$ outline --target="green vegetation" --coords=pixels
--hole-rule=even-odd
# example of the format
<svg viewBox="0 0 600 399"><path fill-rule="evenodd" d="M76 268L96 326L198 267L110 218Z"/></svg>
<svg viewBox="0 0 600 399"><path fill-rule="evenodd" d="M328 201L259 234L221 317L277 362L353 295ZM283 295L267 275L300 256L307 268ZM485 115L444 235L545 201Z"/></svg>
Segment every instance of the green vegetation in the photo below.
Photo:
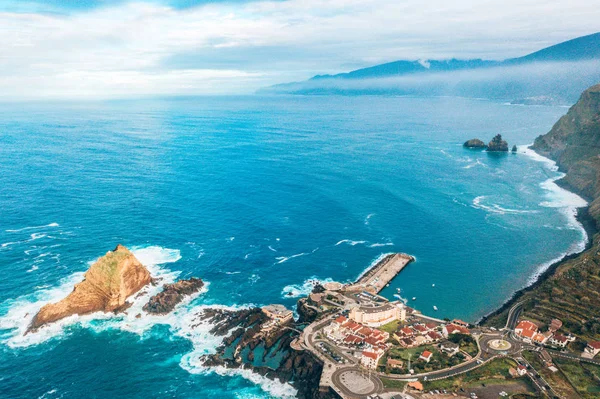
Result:
<svg viewBox="0 0 600 399"><path fill-rule="evenodd" d="M437 389L440 390L458 391L460 389L466 389L480 387L483 385L489 386L494 385L500 385L505 386L508 391L512 385L514 387L518 386L518 390L531 390L523 378L513 379L510 375L508 370L512 367L516 367L516 362L511 359L505 358L497 358L474 370L464 374L445 379L433 381L423 381L425 391Z"/></svg>
<svg viewBox="0 0 600 399"><path fill-rule="evenodd" d="M593 364L573 361L557 357L554 362L559 368L571 384L583 398L596 398L600 397L600 366L598 366Z"/></svg>
<svg viewBox="0 0 600 399"><path fill-rule="evenodd" d="M390 358L403 360L405 362L405 366L402 370L398 369L391 371L398 373L408 373L408 366L407 362L410 356L411 358L411 368L414 369L415 373L420 373L443 369L457 365L465 361L465 357L463 354L459 353L451 357L441 353L434 345L427 345L423 346L405 349L399 348L394 348L389 351L386 358ZM419 357L425 350L433 353L431 360L428 363L423 360L419 359Z"/></svg>
<svg viewBox="0 0 600 399"><path fill-rule="evenodd" d="M524 311L522 317L537 322L546 323L555 317L563 321L563 332L570 332L585 340L600 340L600 252L600 233L593 234L591 247L578 256L561 263L549 278L523 293L517 300L524 303ZM578 102L557 122L549 133L536 139L533 148L539 153L560 162L561 167L568 172L561 181L562 185L579 194L590 199L590 208L579 213L586 225L596 228L600 227L600 207L596 200L600 198L600 181L597 177L600 170L600 151L597 145L600 135L600 111L597 104L597 99L600 94L600 84L585 91ZM501 326L508 309L486 321L487 325Z"/></svg>
<svg viewBox="0 0 600 399"><path fill-rule="evenodd" d="M448 340L454 343L459 344L461 350L465 351L467 353L472 356L476 356L478 352L478 348L477 344L475 340L471 335L463 334L453 334L449 336Z"/></svg>
<svg viewBox="0 0 600 399"><path fill-rule="evenodd" d="M398 320L395 320L378 328L381 330L387 332L391 335L397 330L400 322Z"/></svg>
<svg viewBox="0 0 600 399"><path fill-rule="evenodd" d="M393 389L400 390L404 389L406 382L402 381L389 379L385 378L381 378L381 380L385 388L389 389Z"/></svg>
<svg viewBox="0 0 600 399"><path fill-rule="evenodd" d="M537 353L523 350L522 355L531 365L544 379L556 393L563 397L572 398L580 397L561 371L555 373L549 370L542 362Z"/></svg>

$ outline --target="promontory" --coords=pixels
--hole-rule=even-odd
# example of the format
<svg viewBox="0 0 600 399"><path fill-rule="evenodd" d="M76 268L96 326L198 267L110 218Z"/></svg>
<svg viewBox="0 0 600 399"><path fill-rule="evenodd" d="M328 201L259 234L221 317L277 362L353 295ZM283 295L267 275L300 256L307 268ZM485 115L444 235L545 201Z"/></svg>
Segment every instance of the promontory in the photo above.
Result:
<svg viewBox="0 0 600 399"><path fill-rule="evenodd" d="M151 275L138 259L125 246L120 245L99 259L91 266L85 274L82 282L76 285L71 293L61 301L43 306L33 319L27 331L28 332L34 331L45 324L54 322L73 315L82 315L100 311L108 312L121 310L127 307L126 299L152 281Z"/></svg>

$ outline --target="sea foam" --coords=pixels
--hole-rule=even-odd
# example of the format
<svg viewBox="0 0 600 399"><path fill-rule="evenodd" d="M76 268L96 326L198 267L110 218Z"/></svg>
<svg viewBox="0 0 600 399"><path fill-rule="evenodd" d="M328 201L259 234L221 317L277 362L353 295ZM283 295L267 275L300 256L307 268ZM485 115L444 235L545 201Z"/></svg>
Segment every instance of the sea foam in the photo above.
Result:
<svg viewBox="0 0 600 399"><path fill-rule="evenodd" d="M159 316L146 315L139 318L135 317L138 313L142 313L142 308L151 296L159 292L164 284L175 281L179 273L159 266L165 264L175 262L181 258L179 251L155 246L148 247L135 247L131 249L134 254L147 268L153 277L159 279L159 284L142 289L142 293L128 299L133 303L126 313L115 315L110 313L98 312L82 316L74 315L42 327L37 331L24 335L33 318L44 304L57 302L64 298L73 290L73 286L83 280L85 272L77 272L61 280L56 287L40 289L32 294L25 295L13 300L9 300L0 305L0 329L11 332L3 335L2 342L11 347L23 347L39 344L53 338L63 336L67 327L77 324L97 330L108 328L117 328L141 334L157 322L163 321Z"/></svg>
<svg viewBox="0 0 600 399"><path fill-rule="evenodd" d="M532 144L517 147L519 152L526 155L535 161L543 163L546 169L552 172L556 175L540 183L540 187L546 192L546 200L539 203L541 207L559 208L565 216L569 228L575 230L579 231L581 239L570 246L567 251L556 258L539 265L535 272L529 280L529 285L534 282L553 264L559 261L566 256L578 253L584 250L589 238L585 229L581 223L577 220L577 209L583 207L587 206L587 201L576 194L569 191L559 186L556 181L564 177L564 173L558 171L558 167L555 161L542 156L529 148Z"/></svg>

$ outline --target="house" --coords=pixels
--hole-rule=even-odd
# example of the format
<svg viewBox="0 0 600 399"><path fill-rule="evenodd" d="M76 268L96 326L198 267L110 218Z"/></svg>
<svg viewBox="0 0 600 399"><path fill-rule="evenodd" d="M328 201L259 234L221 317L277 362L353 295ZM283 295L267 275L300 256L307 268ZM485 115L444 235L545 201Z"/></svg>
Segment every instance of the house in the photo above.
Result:
<svg viewBox="0 0 600 399"><path fill-rule="evenodd" d="M544 334L537 332L539 333L535 333L532 339L533 343L540 344L545 344L548 340L552 333L548 332Z"/></svg>
<svg viewBox="0 0 600 399"><path fill-rule="evenodd" d="M430 331L425 335L432 341L430 342L435 342L441 339L442 339L442 335L439 333L435 331Z"/></svg>
<svg viewBox="0 0 600 399"><path fill-rule="evenodd" d="M468 327L469 325L469 323L463 321L458 319L454 319L452 322L452 324L458 325L464 327Z"/></svg>
<svg viewBox="0 0 600 399"><path fill-rule="evenodd" d="M429 331L433 330L437 328L438 324L437 324L433 322L429 322L424 325L426 326Z"/></svg>
<svg viewBox="0 0 600 399"><path fill-rule="evenodd" d="M376 369L376 368L381 357L383 353L384 352L377 352L363 351L361 354L360 362L362 366L372 369Z"/></svg>
<svg viewBox="0 0 600 399"><path fill-rule="evenodd" d="M428 330L425 324L415 324L414 323L413 328L420 333L426 333Z"/></svg>
<svg viewBox="0 0 600 399"><path fill-rule="evenodd" d="M514 330L517 335L522 336L525 331L536 333L538 332L538 326L534 323L530 321L526 320L521 320L515 328L515 330ZM529 333L527 334L532 338L533 338L533 334Z"/></svg>
<svg viewBox="0 0 600 399"><path fill-rule="evenodd" d="M428 363L432 359L433 353L429 351L425 350L420 356L419 359L423 360Z"/></svg>
<svg viewBox="0 0 600 399"><path fill-rule="evenodd" d="M563 335L559 334L556 334L549 338L549 343L556 346L565 348L568 343L569 341L569 338Z"/></svg>
<svg viewBox="0 0 600 399"><path fill-rule="evenodd" d="M413 389L417 391L423 391L423 384L420 382L418 381L408 382L408 387Z"/></svg>
<svg viewBox="0 0 600 399"><path fill-rule="evenodd" d="M451 356L459 352L459 345L455 343L448 341L446 341L440 344L440 350L445 353Z"/></svg>
<svg viewBox="0 0 600 399"><path fill-rule="evenodd" d="M527 370L526 366L519 364L517 368L517 373L518 371L519 376L523 376L527 374Z"/></svg>
<svg viewBox="0 0 600 399"><path fill-rule="evenodd" d="M549 327L549 331L554 332L558 331L562 326L563 324L561 320L557 319L553 319L550 324Z"/></svg>
<svg viewBox="0 0 600 399"><path fill-rule="evenodd" d="M400 346L407 348L410 348L416 346L416 342L413 337L409 337L405 338L397 339L398 342Z"/></svg>
<svg viewBox="0 0 600 399"><path fill-rule="evenodd" d="M409 327L404 327L400 329L399 328L398 334L399 336L404 337L411 337L415 335L416 331L413 329Z"/></svg>
<svg viewBox="0 0 600 399"><path fill-rule="evenodd" d="M395 359L389 358L388 357L386 364L388 368L397 369L401 369L403 366L403 361Z"/></svg>
<svg viewBox="0 0 600 399"><path fill-rule="evenodd" d="M293 319L293 313L282 305L276 304L264 306L261 311L266 314L269 318L281 324L283 324Z"/></svg>
<svg viewBox="0 0 600 399"><path fill-rule="evenodd" d="M443 327L443 334L446 339L449 335L456 334L461 334L470 335L470 332L468 328L454 324L448 324Z"/></svg>
<svg viewBox="0 0 600 399"><path fill-rule="evenodd" d="M518 378L519 376L517 369L510 367L508 371L509 371L510 376L513 378Z"/></svg>
<svg viewBox="0 0 600 399"><path fill-rule="evenodd" d="M600 351L600 342L596 341L590 341L584 350L584 354L588 354L589 357L593 357L597 355Z"/></svg>

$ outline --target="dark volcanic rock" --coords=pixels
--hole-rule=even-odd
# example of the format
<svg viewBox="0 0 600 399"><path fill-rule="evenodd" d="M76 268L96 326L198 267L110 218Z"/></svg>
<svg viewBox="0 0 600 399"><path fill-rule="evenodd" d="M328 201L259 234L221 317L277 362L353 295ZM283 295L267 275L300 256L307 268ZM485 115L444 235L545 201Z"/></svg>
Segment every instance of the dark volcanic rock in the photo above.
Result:
<svg viewBox="0 0 600 399"><path fill-rule="evenodd" d="M501 135L499 134L498 134L491 140L487 147L487 151L492 152L508 152L508 143L504 140L503 140Z"/></svg>
<svg viewBox="0 0 600 399"><path fill-rule="evenodd" d="M315 308L311 306L306 302L308 302L307 298L301 298L297 303L297 311L299 315L298 323L310 323L314 321L318 316L318 311L314 309Z"/></svg>
<svg viewBox="0 0 600 399"><path fill-rule="evenodd" d="M295 351L289 344L297 337L298 333L285 327L298 328L292 320L284 326L278 326L268 331L263 331L261 326L270 319L258 307L236 311L232 311L221 309L207 309L204 313L202 319L207 320L214 326L210 332L215 335L226 336L215 354L204 356L204 362L205 366L223 366L231 368L250 368L254 371L269 378L291 383L298 391L298 397L306 399L323 399L335 397L325 393L320 393L318 388L323 364L308 351ZM274 359L279 359L278 363L273 365ZM233 352L233 357L225 355Z"/></svg>
<svg viewBox="0 0 600 399"><path fill-rule="evenodd" d="M163 291L152 297L150 299L146 305L144 305L143 310L149 313L158 314L166 314L170 312L188 295L198 292L204 285L203 280L196 278L191 278L187 280L181 280L172 284L165 284Z"/></svg>
<svg viewBox="0 0 600 399"><path fill-rule="evenodd" d="M516 145L513 145L512 150L513 153L516 153L517 151L518 150Z"/></svg>
<svg viewBox="0 0 600 399"><path fill-rule="evenodd" d="M482 141L478 139L474 138L474 139L469 140L464 143L463 146L467 148L473 148L484 149L487 147L485 143Z"/></svg>

